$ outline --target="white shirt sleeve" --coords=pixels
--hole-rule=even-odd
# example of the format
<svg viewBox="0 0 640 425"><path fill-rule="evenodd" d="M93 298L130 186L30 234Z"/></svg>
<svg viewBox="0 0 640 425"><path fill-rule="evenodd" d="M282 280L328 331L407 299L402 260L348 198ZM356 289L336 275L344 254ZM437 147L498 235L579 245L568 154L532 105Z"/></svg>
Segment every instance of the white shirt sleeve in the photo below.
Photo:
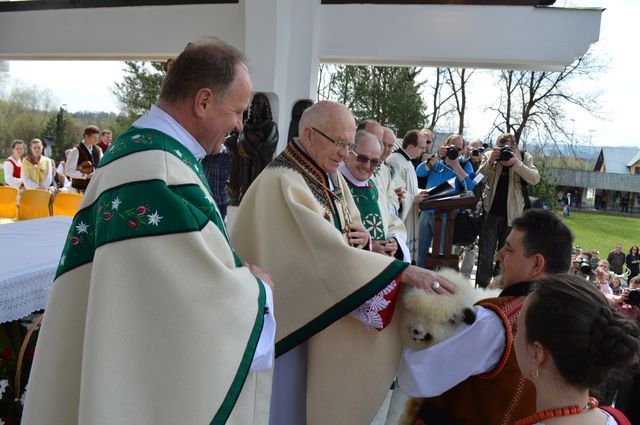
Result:
<svg viewBox="0 0 640 425"><path fill-rule="evenodd" d="M272 368L273 367L274 351L274 346L276 327L273 305L273 297L271 288L265 283L261 281L261 283L264 287L266 295L266 307L268 311L265 315L263 327L253 359L250 369L250 372L255 372Z"/></svg>
<svg viewBox="0 0 640 425"><path fill-rule="evenodd" d="M45 179L40 189L46 190L52 185L53 179L53 164L52 160L47 158L47 171Z"/></svg>
<svg viewBox="0 0 640 425"><path fill-rule="evenodd" d="M70 151L66 162L65 169L65 173L67 177L71 178L82 179L86 178L82 172L77 169L78 163L79 153L78 148L75 148Z"/></svg>
<svg viewBox="0 0 640 425"><path fill-rule="evenodd" d="M20 188L22 182L21 178L17 178L13 177L14 166L13 163L7 160L3 163L4 175L5 180L8 185L13 187Z"/></svg>
<svg viewBox="0 0 640 425"><path fill-rule="evenodd" d="M450 338L424 350L405 349L398 372L398 383L403 392L412 397L433 397L441 394L472 376L488 372L494 369L498 364L503 355L506 344L506 334L502 320L491 310L483 307L475 306L476 321L471 325L461 327Z"/></svg>
<svg viewBox="0 0 640 425"><path fill-rule="evenodd" d="M411 263L411 258L410 251L402 234L393 232L389 236L388 234L388 238L395 238L397 242L398 246L398 248L403 254L403 261L407 263Z"/></svg>

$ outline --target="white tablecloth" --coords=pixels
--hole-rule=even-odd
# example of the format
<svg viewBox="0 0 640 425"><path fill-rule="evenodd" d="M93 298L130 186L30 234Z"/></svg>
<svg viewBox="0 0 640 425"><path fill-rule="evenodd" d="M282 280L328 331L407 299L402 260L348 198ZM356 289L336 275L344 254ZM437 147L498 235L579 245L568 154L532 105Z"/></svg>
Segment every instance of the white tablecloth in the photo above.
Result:
<svg viewBox="0 0 640 425"><path fill-rule="evenodd" d="M0 245L2 252L0 256L0 323L16 320L38 310L45 308L61 254L72 219L66 216L54 216L45 218L21 221L0 225Z"/></svg>

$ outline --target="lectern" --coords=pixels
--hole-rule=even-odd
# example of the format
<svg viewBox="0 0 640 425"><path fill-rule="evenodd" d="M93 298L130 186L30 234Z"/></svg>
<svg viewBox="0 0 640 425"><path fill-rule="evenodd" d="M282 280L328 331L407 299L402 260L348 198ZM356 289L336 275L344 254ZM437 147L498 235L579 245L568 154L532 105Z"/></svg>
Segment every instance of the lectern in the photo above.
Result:
<svg viewBox="0 0 640 425"><path fill-rule="evenodd" d="M425 268L433 270L436 270L442 267L447 267L455 270L459 270L459 259L452 251L455 213L455 209L461 209L474 208L477 202L473 192L466 192L462 194L445 197L439 197L434 199L427 198L419 204L421 210L433 209L435 213L434 216L434 234L431 252L425 257ZM442 232L443 214L446 214L446 230L444 236ZM444 239L444 256L439 254L442 236Z"/></svg>

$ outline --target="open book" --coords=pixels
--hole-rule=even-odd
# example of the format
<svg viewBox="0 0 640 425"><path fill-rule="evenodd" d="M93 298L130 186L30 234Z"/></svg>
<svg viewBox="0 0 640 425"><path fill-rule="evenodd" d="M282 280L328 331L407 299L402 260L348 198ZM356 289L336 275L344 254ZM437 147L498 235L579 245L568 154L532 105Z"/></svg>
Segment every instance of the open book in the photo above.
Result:
<svg viewBox="0 0 640 425"><path fill-rule="evenodd" d="M440 197L448 196L454 194L455 190L455 185L456 177L451 177L453 178L448 179L433 187L426 190L429 199L434 199Z"/></svg>

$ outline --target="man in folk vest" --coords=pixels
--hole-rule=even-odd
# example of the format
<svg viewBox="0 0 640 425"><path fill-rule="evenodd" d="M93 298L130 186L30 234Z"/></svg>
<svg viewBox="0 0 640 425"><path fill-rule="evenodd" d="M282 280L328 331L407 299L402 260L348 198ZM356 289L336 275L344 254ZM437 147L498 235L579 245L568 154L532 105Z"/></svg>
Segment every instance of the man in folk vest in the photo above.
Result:
<svg viewBox="0 0 640 425"><path fill-rule="evenodd" d="M84 128L82 142L72 149L68 156L65 168L65 173L71 180L72 192L83 193L86 189L92 176L94 171L102 157L102 150L97 145L99 138L100 132L99 128L94 125L90 125Z"/></svg>
<svg viewBox="0 0 640 425"><path fill-rule="evenodd" d="M455 424L475 425L496 424L513 425L517 419L536 413L535 388L520 373L512 344L517 330L515 324L523 302L531 287L532 282L549 274L566 272L570 267L573 236L570 230L554 213L540 209L530 209L514 220L512 229L504 245L496 255L501 265L504 288L498 297L481 300L476 308L477 318L473 325L462 329L450 338L427 349L415 351L410 349L405 351L398 374L399 388L412 397L429 397L412 400L405 412L406 423L432 425Z"/></svg>

